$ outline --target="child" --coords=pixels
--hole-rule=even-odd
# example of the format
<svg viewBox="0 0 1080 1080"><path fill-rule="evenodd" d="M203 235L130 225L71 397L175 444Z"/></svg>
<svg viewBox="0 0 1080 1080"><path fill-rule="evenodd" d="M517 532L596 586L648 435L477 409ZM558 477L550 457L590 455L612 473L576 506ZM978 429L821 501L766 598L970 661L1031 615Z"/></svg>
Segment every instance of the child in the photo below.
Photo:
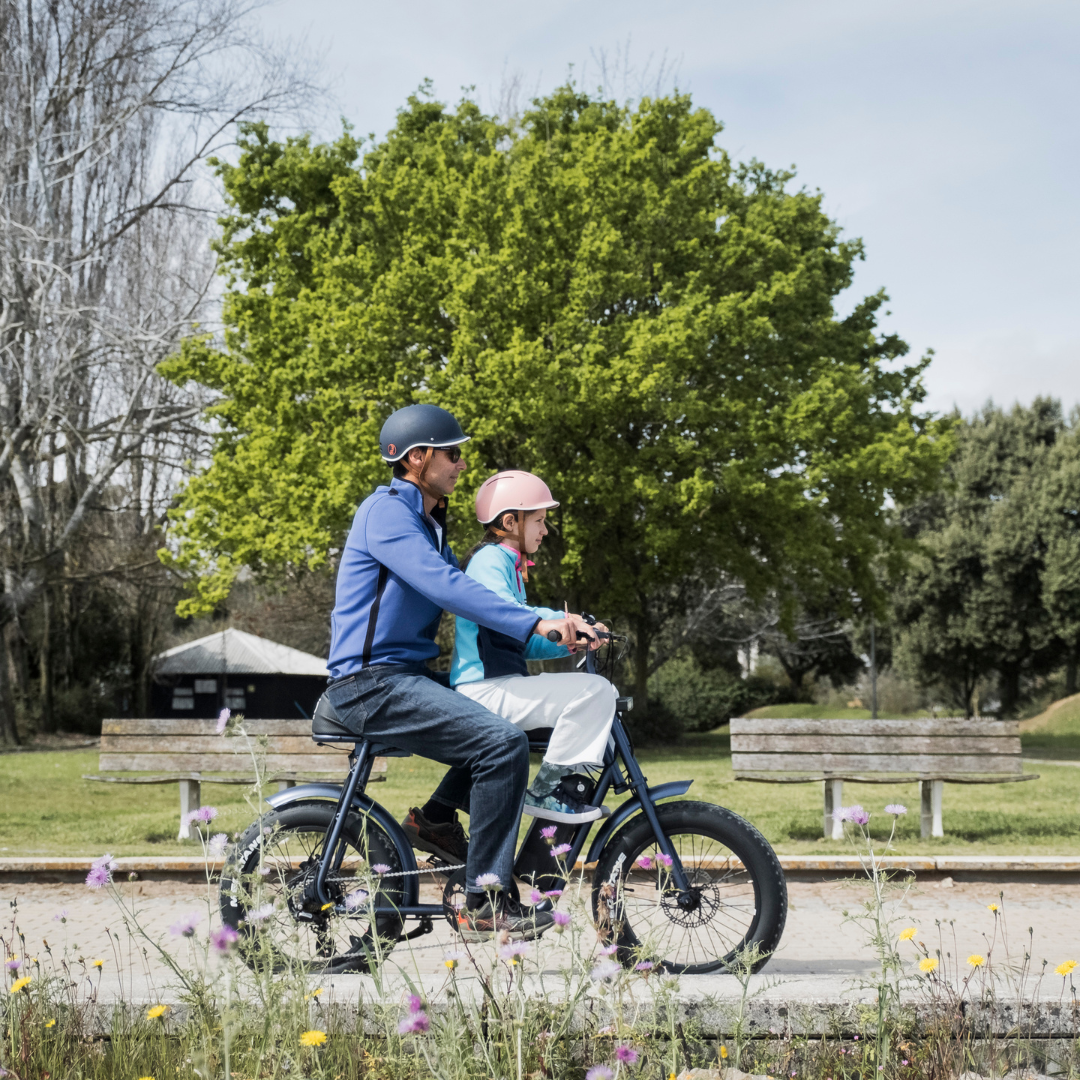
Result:
<svg viewBox="0 0 1080 1080"><path fill-rule="evenodd" d="M452 687L526 731L541 728L554 728L540 771L525 796L524 814L559 822L578 823L599 819L604 809L581 802L575 795L590 789L573 775L601 767L615 711L616 689L603 677L576 672L529 675L525 661L567 656L569 650L534 634L525 642L491 630L458 616L450 677ZM461 566L466 574L504 598L530 608L540 619L559 619L563 612L527 605L524 584L528 579L529 555L536 552L547 532L546 512L557 505L544 481L522 470L498 473L483 484L476 497L477 518L488 530Z"/></svg>

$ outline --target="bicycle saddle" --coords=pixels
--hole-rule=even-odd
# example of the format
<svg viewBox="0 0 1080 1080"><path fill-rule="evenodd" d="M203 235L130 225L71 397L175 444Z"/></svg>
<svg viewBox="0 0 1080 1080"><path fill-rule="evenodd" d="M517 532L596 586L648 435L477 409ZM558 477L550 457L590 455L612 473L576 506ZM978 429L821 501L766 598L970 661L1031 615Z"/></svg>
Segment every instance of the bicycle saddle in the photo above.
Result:
<svg viewBox="0 0 1080 1080"><path fill-rule="evenodd" d="M345 742L360 743L366 741L364 736L356 734L344 725L326 694L320 697L315 708L312 719L312 738L319 745ZM399 749L389 744L371 742L370 751L373 756L385 756L404 757L411 756L410 752Z"/></svg>

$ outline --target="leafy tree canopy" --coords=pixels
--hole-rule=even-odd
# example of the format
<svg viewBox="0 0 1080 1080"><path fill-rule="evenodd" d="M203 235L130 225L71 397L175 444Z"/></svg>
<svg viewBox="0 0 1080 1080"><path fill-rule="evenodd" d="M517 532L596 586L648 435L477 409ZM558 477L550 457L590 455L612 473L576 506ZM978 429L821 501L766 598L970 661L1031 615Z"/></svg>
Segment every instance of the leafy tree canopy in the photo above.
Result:
<svg viewBox="0 0 1080 1080"><path fill-rule="evenodd" d="M474 437L457 506L459 546L471 531L470 495L491 470L516 466L541 473L561 501L536 579L542 600L568 597L634 628L640 675L661 604L684 578L736 577L758 597L766 592L871 596L871 560L902 542L885 509L890 499L907 502L931 483L948 451L943 425L918 410L924 361L899 364L907 345L875 329L883 292L864 298L842 319L833 308L863 250L822 213L821 194L789 189L793 174L733 163L715 143L722 125L681 93L624 107L565 86L539 100L513 127L499 123L468 100L448 109L424 90L411 97L385 140L362 145L347 130L334 145L314 146L306 137L273 142L265 125L248 125L237 165L217 164L231 204L218 249L228 281L222 341L194 337L164 369L175 381L195 380L220 391L212 465L185 489L172 519L173 562L196 582L184 611L204 611L223 598L241 565L270 576L291 565L319 566L341 544L356 505L388 472L377 453L377 432L389 411L418 400L431 400L454 411Z"/></svg>

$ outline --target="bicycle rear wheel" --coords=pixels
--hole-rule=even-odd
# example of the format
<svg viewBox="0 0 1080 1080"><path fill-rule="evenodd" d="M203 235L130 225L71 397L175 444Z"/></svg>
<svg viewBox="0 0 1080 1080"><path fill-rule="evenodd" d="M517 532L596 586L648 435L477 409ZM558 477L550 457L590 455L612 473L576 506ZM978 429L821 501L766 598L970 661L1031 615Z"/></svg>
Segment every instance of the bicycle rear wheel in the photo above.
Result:
<svg viewBox="0 0 1080 1080"><path fill-rule="evenodd" d="M342 835L344 854L340 866L331 871L326 883L332 899L339 904L352 896L355 907L344 914L322 909L314 897L313 885L335 808L331 803L307 803L270 813L252 825L238 842L221 878L220 903L223 922L240 932L245 959L253 967L265 965L275 970L298 969L313 972L369 972L397 941L404 919L396 914L371 917L369 898L384 907L403 903L403 878L389 876L402 870L401 857L390 835L370 817L354 812L347 818ZM381 875L371 869L377 865L389 868Z"/></svg>
<svg viewBox="0 0 1080 1080"><path fill-rule="evenodd" d="M607 940L618 945L618 959L625 965L647 961L675 974L700 974L731 969L736 963L747 963L755 971L764 965L779 943L786 919L787 893L783 871L769 843L751 824L724 808L701 802L681 801L657 805L659 821L681 861L690 883L689 901L679 904L679 891L657 857L659 851L654 833L643 813L634 816L616 834L601 855L595 872L592 897L594 920Z"/></svg>

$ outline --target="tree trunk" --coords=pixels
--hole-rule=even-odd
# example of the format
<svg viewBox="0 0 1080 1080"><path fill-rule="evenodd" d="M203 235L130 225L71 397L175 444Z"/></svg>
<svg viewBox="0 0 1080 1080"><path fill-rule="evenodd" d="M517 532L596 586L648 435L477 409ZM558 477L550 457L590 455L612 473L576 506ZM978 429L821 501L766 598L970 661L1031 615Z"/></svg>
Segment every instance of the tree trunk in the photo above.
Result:
<svg viewBox="0 0 1080 1080"><path fill-rule="evenodd" d="M1020 693L1019 684L1020 668L1015 663L1002 667L1000 674L1001 682L1001 699L1000 718L1010 718L1015 715L1018 705Z"/></svg>
<svg viewBox="0 0 1080 1080"><path fill-rule="evenodd" d="M648 620L644 616L636 621L633 656L634 680L634 712L644 719L648 714L648 692L649 658L651 641Z"/></svg>
<svg viewBox="0 0 1080 1080"><path fill-rule="evenodd" d="M53 703L53 667L51 643L52 635L52 609L50 589L46 588L42 595L42 630L39 651L40 698L41 717L40 730L52 733L55 729L55 719Z"/></svg>
<svg viewBox="0 0 1080 1080"><path fill-rule="evenodd" d="M12 665L8 647L13 623L9 621L0 628L0 743L8 745L18 745L20 741L16 721L17 713L14 690L11 679Z"/></svg>

